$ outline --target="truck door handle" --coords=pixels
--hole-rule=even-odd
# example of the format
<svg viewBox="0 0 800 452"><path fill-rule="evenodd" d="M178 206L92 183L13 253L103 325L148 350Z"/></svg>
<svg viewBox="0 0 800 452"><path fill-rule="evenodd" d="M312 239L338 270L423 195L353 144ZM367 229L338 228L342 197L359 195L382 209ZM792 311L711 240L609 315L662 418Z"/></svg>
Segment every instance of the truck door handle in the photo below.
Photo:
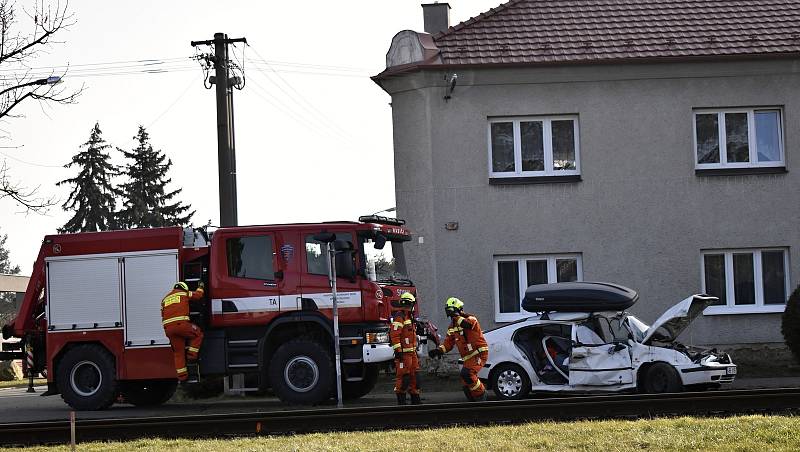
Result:
<svg viewBox="0 0 800 452"><path fill-rule="evenodd" d="M268 287L277 287L277 283L275 282L268 281L263 283L263 286Z"/></svg>

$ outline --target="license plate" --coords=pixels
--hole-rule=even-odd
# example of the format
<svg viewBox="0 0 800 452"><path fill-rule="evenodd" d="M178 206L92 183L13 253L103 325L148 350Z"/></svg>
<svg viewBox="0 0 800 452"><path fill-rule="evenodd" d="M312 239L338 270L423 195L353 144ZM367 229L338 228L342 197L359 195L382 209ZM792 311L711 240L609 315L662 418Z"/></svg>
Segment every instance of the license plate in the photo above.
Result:
<svg viewBox="0 0 800 452"><path fill-rule="evenodd" d="M729 375L736 375L737 373L737 367L729 367L727 368L726 369L726 374Z"/></svg>

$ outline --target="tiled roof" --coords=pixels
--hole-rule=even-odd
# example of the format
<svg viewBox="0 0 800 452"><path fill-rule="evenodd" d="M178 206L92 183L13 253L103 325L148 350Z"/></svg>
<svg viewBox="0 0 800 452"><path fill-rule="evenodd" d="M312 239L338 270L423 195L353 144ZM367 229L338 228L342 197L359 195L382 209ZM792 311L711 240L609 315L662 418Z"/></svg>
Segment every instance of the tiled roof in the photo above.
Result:
<svg viewBox="0 0 800 452"><path fill-rule="evenodd" d="M737 56L800 53L800 0L512 0L433 37L443 64L521 64L587 62L640 59Z"/></svg>

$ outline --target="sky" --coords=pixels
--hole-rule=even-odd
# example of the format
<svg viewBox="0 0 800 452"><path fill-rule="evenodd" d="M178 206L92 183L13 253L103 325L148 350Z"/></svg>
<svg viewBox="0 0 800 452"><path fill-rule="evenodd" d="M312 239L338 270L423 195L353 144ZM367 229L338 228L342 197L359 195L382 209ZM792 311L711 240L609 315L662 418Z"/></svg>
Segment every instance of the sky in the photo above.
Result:
<svg viewBox="0 0 800 452"><path fill-rule="evenodd" d="M405 29L424 31L421 1L391 0L272 2L238 1L214 2L201 0L115 2L96 0L74 0L68 4L75 23L55 37L56 43L29 65L44 72L69 64L62 87L84 90L76 105L22 104L13 112L24 116L0 122L0 161L5 161L13 179L61 201L45 215L26 212L7 198L0 200L0 234L7 234L11 260L29 275L44 235L53 233L72 216L60 207L69 195L69 186L55 187L56 182L74 176L77 170L62 168L88 139L93 125L98 121L105 140L112 146L131 150L138 125L147 127L153 146L164 151L174 164L170 174L175 188L183 188L180 199L195 208L194 225L219 224L215 94L203 87L203 70L191 57L196 53L189 41L212 39L215 32L227 33L231 38L245 37L250 45L231 49L244 68L246 85L234 95L239 225L348 220L394 206L394 180L390 97L368 78L384 69L385 55L394 34ZM501 0L452 0L451 26L500 4ZM124 162L121 153L113 149L111 158L116 165ZM17 7L31 8L33 0L17 0ZM27 18L20 12L19 19L28 28Z"/></svg>

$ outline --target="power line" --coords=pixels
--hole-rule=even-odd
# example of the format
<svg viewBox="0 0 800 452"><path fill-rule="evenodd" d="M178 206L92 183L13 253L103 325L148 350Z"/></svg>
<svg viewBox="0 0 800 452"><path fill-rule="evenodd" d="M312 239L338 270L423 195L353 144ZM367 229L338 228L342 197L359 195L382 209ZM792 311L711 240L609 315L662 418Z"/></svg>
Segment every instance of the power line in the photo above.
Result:
<svg viewBox="0 0 800 452"><path fill-rule="evenodd" d="M19 162L25 164L32 166L48 168L63 168L63 165L57 165L43 164L31 162L9 155L4 152L0 151L0 155L2 155L6 157Z"/></svg>
<svg viewBox="0 0 800 452"><path fill-rule="evenodd" d="M260 84L256 80L252 78L250 79L253 84L253 92L282 113L288 116L298 124L305 128L310 128L314 133L319 134L321 130L306 117L301 113L294 110L279 99L270 94L268 90ZM327 136L323 138L339 138L325 131Z"/></svg>
<svg viewBox="0 0 800 452"><path fill-rule="evenodd" d="M339 136L347 142L352 141L352 137L332 120L311 103L287 81L274 69L271 65L267 64L268 68L292 91L301 102L298 102L298 105L310 112L312 116L316 116L319 122L330 129L336 134L341 135ZM288 92L279 84L274 82L262 69L256 68L263 74L276 86L291 99L295 96ZM248 44L248 45L262 61L266 62L267 60L263 58L255 48Z"/></svg>
<svg viewBox="0 0 800 452"><path fill-rule="evenodd" d="M173 101L146 126L147 130L159 121L181 101L200 77L198 76L193 79L191 83L187 83L186 87ZM36 163L17 158L4 152L0 151L0 154L15 161L32 166L48 168L63 168L63 165L57 165ZM126 147L136 140L132 138L119 147ZM23 146L17 146L18 148Z"/></svg>
<svg viewBox="0 0 800 452"><path fill-rule="evenodd" d="M185 96L193 86L201 77L198 75L189 83L187 83L185 88L168 106L144 128L149 129L160 120L180 102ZM129 146L131 143L136 141L135 137L127 141L123 146Z"/></svg>
<svg viewBox="0 0 800 452"><path fill-rule="evenodd" d="M164 58L102 62L72 64L48 67L34 67L30 68L21 66L9 67L0 69L0 82L18 81L23 79L42 78L61 72L66 73L69 78L82 78L137 75L146 75L177 72L184 72L192 70L196 67L192 61L193 57L171 57ZM278 75L279 72L327 76L360 77L370 75L361 69L349 67L298 62L276 61L271 61L260 58L248 58L248 62L256 68L266 68Z"/></svg>
<svg viewBox="0 0 800 452"><path fill-rule="evenodd" d="M24 67L6 68L0 69L1 72L25 70L38 71L36 70L44 71L56 69L66 69L93 66L111 66L124 65L132 63L147 65L159 64L172 61L187 60L190 58L184 56L184 57L165 58L153 59L129 60L120 61L102 62L90 63L70 64L57 66L41 67L32 67L34 68Z"/></svg>
<svg viewBox="0 0 800 452"><path fill-rule="evenodd" d="M186 87L182 93L164 110L153 120L146 127L149 128L155 124L170 111L176 105L182 100L192 87L195 82L200 79L200 76L196 76L191 82L192 83L187 83Z"/></svg>
<svg viewBox="0 0 800 452"><path fill-rule="evenodd" d="M288 115L305 129L310 129L316 134L324 138L344 141L345 138L335 133L335 131L325 126L325 123L320 121L314 117L308 116L305 111L294 107L299 104L287 101L271 93L269 89L258 83L258 79L254 77L249 78L251 83L260 90L263 95L259 94L258 90L253 91L284 114ZM274 85L274 80L266 79ZM270 99L264 97L268 95Z"/></svg>
<svg viewBox="0 0 800 452"><path fill-rule="evenodd" d="M310 63L305 63L289 62L274 60L267 60L260 58L251 58L250 62L260 63L275 66L304 67L334 71L353 72L367 72L362 68L358 68L342 66L326 65L322 65Z"/></svg>

